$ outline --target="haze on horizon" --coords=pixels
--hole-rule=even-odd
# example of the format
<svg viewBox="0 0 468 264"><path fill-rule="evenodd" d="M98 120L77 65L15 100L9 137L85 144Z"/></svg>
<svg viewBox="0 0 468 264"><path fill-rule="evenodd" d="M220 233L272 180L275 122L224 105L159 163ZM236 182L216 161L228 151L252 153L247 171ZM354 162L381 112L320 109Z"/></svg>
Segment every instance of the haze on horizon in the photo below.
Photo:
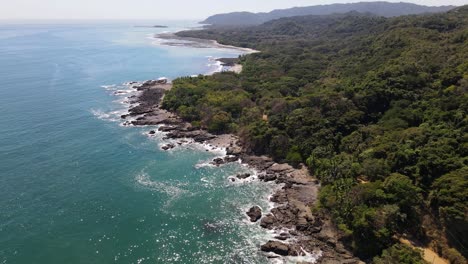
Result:
<svg viewBox="0 0 468 264"><path fill-rule="evenodd" d="M267 12L276 9L288 8L296 6L308 6L337 3L370 2L369 0L356 1L336 0L259 0L255 1L247 0L199 0L195 1L181 0L171 0L167 1L157 0L44 0L40 1L36 0L13 0L15 1L2 0L0 11L0 20L41 19L152 19L156 20L173 19L202 19L214 14L238 11L263 12ZM431 6L452 5L458 6L468 4L468 0L410 0L405 2ZM402 2L390 0L389 2Z"/></svg>

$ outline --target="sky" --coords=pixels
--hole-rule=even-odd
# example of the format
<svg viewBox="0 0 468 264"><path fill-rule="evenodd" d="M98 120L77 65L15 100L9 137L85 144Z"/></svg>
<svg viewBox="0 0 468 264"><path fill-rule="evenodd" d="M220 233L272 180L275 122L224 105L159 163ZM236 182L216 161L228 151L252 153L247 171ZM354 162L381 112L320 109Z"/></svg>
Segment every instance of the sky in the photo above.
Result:
<svg viewBox="0 0 468 264"><path fill-rule="evenodd" d="M242 11L261 12L270 11L274 9L287 8L297 6L308 6L324 4L366 1L367 0L357 0L353 1L347 0L0 0L0 19L153 19L157 20L174 19L202 19L214 14L236 11ZM408 2L424 5L463 5L468 4L468 0L408 0ZM400 0L395 1L389 0L391 2L400 2Z"/></svg>

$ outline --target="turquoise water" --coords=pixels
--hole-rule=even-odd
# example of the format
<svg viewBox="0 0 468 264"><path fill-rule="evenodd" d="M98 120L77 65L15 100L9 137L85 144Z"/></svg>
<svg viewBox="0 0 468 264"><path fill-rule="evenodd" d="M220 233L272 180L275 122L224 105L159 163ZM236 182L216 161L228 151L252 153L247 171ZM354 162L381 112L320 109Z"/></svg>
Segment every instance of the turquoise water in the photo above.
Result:
<svg viewBox="0 0 468 264"><path fill-rule="evenodd" d="M171 22L169 29L137 28L133 26L144 22L94 23L80 24L74 23L59 24L0 24L0 263L261 263L266 260L258 251L258 245L267 239L264 231L247 221L244 212L252 204L258 204L267 209L266 198L271 187L257 183L230 183L227 177L248 169L238 164L232 164L222 167L199 166L219 154L205 151L201 146L189 145L167 152L160 151L161 135L151 138L146 135L151 128L124 127L113 117L125 109L113 92L126 82L166 76L170 78L213 71L208 57L237 56L239 51L157 46L149 36L160 31L174 31L193 24L189 22Z"/></svg>

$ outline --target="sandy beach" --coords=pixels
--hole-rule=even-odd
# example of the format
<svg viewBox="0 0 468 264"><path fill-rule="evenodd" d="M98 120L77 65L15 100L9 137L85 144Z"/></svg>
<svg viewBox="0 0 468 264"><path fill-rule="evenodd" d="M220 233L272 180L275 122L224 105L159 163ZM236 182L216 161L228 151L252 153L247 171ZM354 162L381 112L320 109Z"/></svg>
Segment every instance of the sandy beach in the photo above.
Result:
<svg viewBox="0 0 468 264"><path fill-rule="evenodd" d="M200 38L182 37L178 36L174 33L160 33L162 34L157 34L153 37L156 39L162 40L160 44L170 46L186 47L205 48L210 48L231 49L238 50L242 52L248 54L261 52L256 50L248 48L237 47L228 45L221 44L214 40L198 39Z"/></svg>

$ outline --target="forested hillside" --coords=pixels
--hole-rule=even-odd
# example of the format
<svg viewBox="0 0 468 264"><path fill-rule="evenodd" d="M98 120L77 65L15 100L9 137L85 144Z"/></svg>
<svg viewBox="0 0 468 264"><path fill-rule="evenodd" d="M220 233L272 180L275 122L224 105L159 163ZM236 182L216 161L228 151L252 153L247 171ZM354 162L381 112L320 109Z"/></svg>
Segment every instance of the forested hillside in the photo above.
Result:
<svg viewBox="0 0 468 264"><path fill-rule="evenodd" d="M388 17L415 14L445 12L456 7L453 6L426 6L409 3L399 2L401 3L393 3L381 1L374 2L365 2L338 4L321 5L302 7L297 7L286 9L280 9L265 13L237 12L213 15L200 23L221 26L246 25L257 25L272 20L287 17L311 15L328 15L338 13L344 13L354 11Z"/></svg>
<svg viewBox="0 0 468 264"><path fill-rule="evenodd" d="M174 87L166 96L163 103L164 108L174 111L193 124L217 133L237 133L253 153L270 155L276 160L297 165L303 162L322 183L319 210L329 211L343 234L343 240L360 258L378 263L417 263L406 261L414 256L406 248L399 245L397 238L404 234L426 243L454 263L466 263L468 235L468 94L468 6L442 14L388 18L349 13L344 15L292 17L273 21L254 27L181 32L179 36L186 36L215 39L225 44L254 48L262 52L240 57L244 69L241 74L223 73L195 78L181 78L174 81Z"/></svg>

